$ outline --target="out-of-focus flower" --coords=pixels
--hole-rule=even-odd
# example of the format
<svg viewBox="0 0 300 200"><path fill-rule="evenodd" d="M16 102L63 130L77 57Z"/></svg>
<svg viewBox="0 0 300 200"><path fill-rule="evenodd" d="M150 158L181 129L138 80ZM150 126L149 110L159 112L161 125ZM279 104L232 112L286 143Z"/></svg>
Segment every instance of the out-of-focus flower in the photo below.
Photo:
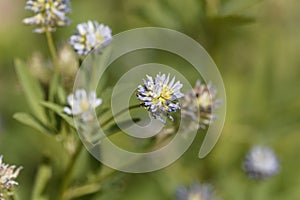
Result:
<svg viewBox="0 0 300 200"><path fill-rule="evenodd" d="M78 59L76 54L70 46L66 44L65 44L59 49L58 53L58 56L59 70L61 74L61 77L65 86L68 88L74 87L73 86L77 71L79 67Z"/></svg>
<svg viewBox="0 0 300 200"><path fill-rule="evenodd" d="M208 184L206 184L192 183L189 188L187 188L183 186L178 187L176 191L175 199L178 200L215 200L218 198L214 195L213 191L212 186Z"/></svg>
<svg viewBox="0 0 300 200"><path fill-rule="evenodd" d="M70 88L73 86L73 83L79 66L77 56L69 45L65 44L59 48L58 53L58 61L59 71L65 87ZM44 58L40 52L34 52L27 62L29 67L29 69L32 75L36 78L42 83L46 85L48 85L52 78L53 72L53 67L52 63Z"/></svg>
<svg viewBox="0 0 300 200"><path fill-rule="evenodd" d="M82 121L89 121L91 120L93 116L91 112L102 103L102 99L96 97L96 92L92 91L88 93L83 89L77 89L74 94L70 94L67 99L70 107L66 107L64 108L64 112L70 115L78 116L84 120Z"/></svg>
<svg viewBox="0 0 300 200"><path fill-rule="evenodd" d="M279 168L280 168L278 159L272 149L271 149L267 147L258 146L254 146L247 155L246 154L245 160L243 163L243 168L250 178L257 179L265 179L270 177L273 176L279 172Z"/></svg>
<svg viewBox="0 0 300 200"><path fill-rule="evenodd" d="M36 14L32 17L26 18L22 22L28 25L35 25L39 27L34 30L34 32L40 33L47 32L52 32L56 30L56 27L60 26L64 26L69 25L70 21L66 15L68 13L72 10L70 8L70 4L69 0L28 0L25 9L33 11Z"/></svg>
<svg viewBox="0 0 300 200"><path fill-rule="evenodd" d="M173 117L169 114L181 108L180 107L178 100L184 96L180 91L183 85L178 80L175 84L175 76L169 83L170 74L167 75L159 73L156 76L154 80L151 76L146 75L147 79L142 80L144 84L138 86L137 97L142 103L140 104L144 107L149 111L154 118L159 120L164 123L166 122L166 118L173 120Z"/></svg>
<svg viewBox="0 0 300 200"><path fill-rule="evenodd" d="M82 55L86 55L97 47L101 47L100 48L99 50L103 48L109 44L112 40L111 29L103 24L99 24L97 21L91 22L93 21L89 21L86 23L82 23L77 25L77 30L75 34L70 37L70 41L69 42L73 47L77 54Z"/></svg>
<svg viewBox="0 0 300 200"><path fill-rule="evenodd" d="M14 186L18 185L18 182L15 181L22 167L18 167L17 170L15 165L13 165L11 166L2 162L2 155L0 155L0 200L5 200L8 196L12 195L12 190L14 187Z"/></svg>
<svg viewBox="0 0 300 200"><path fill-rule="evenodd" d="M222 102L218 99L216 99L217 90L213 87L211 83L210 83L206 85L199 80L197 80L196 84L193 90L190 91L184 95L184 98L182 104L182 113L184 117L191 117L193 121L194 120L200 122L200 128L206 128L206 125L209 125L215 117L216 116L212 113L213 109L217 108L220 104Z"/></svg>
<svg viewBox="0 0 300 200"><path fill-rule="evenodd" d="M40 52L34 52L27 62L29 67L29 69L32 75L36 78L42 83L46 85L47 84L50 82L51 78L52 70L52 66L50 62L51 61L46 61Z"/></svg>

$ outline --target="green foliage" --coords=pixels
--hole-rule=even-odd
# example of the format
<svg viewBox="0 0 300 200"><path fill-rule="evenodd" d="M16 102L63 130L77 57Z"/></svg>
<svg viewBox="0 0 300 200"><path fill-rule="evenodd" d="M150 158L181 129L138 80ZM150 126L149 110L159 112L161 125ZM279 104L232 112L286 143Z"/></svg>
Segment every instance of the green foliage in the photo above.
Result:
<svg viewBox="0 0 300 200"><path fill-rule="evenodd" d="M229 200L252 199L274 200L299 198L300 177L297 171L300 165L299 156L299 127L300 111L299 76L300 72L299 47L299 2L295 0L282 1L278 0L255 1L249 0L188 0L184 1L170 0L152 0L147 2L138 0L122 1L114 0L86 1L72 1L72 24L68 27L60 28L53 34L57 48L74 32L76 24L89 19L95 19L110 25L114 34L131 28L154 26L170 28L187 34L204 46L212 56L222 74L225 83L228 101L226 122L220 139L214 149L206 158L199 160L197 156L199 145L204 135L200 132L191 148L174 164L156 172L144 174L103 173L107 168L102 166L90 156L79 156L75 163L74 176L69 179L64 195L70 199L107 199L112 200L125 199L174 199L174 192L179 185L189 185L192 181L210 182L221 199ZM2 21L3 27L0 31L1 70L0 87L1 96L0 103L0 153L24 168L18 179L19 185L16 191L20 199L31 199L36 200L57 199L66 171L72 160L78 139L73 118L63 112L67 95L72 92L62 84L62 73L52 73L49 83L39 83L29 70L30 66L24 60L37 50L50 57L44 36L32 34L30 28L21 26L19 17L15 17L15 10L23 10L24 2L17 3L9 0L3 0L8 9ZM244 156L251 146L257 144L270 145L278 155L282 167L279 175L264 182L255 182L247 178L241 169ZM110 107L110 95L112 91L110 84L114 82L118 73L110 73L98 88L98 93L104 102L97 110L98 120L103 121L111 116ZM110 123L104 130L107 135L121 132L117 125ZM189 69L183 69L183 74L193 80L197 79ZM161 53L156 57L167 61L169 57ZM141 141L137 140L123 145L135 145ZM46 165L41 159L45 156L50 158ZM115 141L124 139L116 134ZM51 61L44 61L46 66L52 65ZM16 60L12 62L13 57L23 58ZM33 128L27 130L23 125ZM25 10L20 16L26 16ZM14 48L13 44L18 44L18 48ZM177 64L175 59L171 61Z"/></svg>
<svg viewBox="0 0 300 200"><path fill-rule="evenodd" d="M228 27L232 28L236 26L238 26L250 24L255 22L255 19L252 17L245 16L239 15L229 15L225 16L219 16L213 17L210 19L212 24L217 27Z"/></svg>
<svg viewBox="0 0 300 200"><path fill-rule="evenodd" d="M68 114L65 114L63 110L64 108L61 106L51 102L41 102L41 105L44 106L44 107L49 109L54 112L66 122L72 127L75 128L74 122L72 117L67 115Z"/></svg>
<svg viewBox="0 0 300 200"><path fill-rule="evenodd" d="M36 176L36 180L34 184L34 189L32 192L32 200L45 200L50 199L44 196L43 195L44 190L48 182L52 175L52 170L50 166L43 164L45 165L40 166Z"/></svg>
<svg viewBox="0 0 300 200"><path fill-rule="evenodd" d="M35 114L43 123L47 122L47 118L43 109L39 103L39 102L44 100L45 98L42 88L38 81L34 79L30 73L29 74L28 68L24 62L19 59L15 59L15 66L16 72L24 91L25 96L30 107L34 115Z"/></svg>
<svg viewBox="0 0 300 200"><path fill-rule="evenodd" d="M54 102L55 101L55 97L61 87L60 85L61 79L60 75L59 73L55 73L55 74L52 79L50 83L49 93L48 98L50 102Z"/></svg>
<svg viewBox="0 0 300 200"><path fill-rule="evenodd" d="M125 129L131 126L133 121L134 122L136 123L138 122L142 119L139 118L134 118L132 119L120 122L118 123L120 124L114 124L109 127L106 131L106 136L113 135L117 133L122 132L122 129L124 130ZM122 127L122 128L121 130L120 127Z"/></svg>
<svg viewBox="0 0 300 200"><path fill-rule="evenodd" d="M31 115L27 113L17 113L13 115L13 118L22 123L42 133L53 134L55 133L55 131L50 129L43 124L40 120Z"/></svg>

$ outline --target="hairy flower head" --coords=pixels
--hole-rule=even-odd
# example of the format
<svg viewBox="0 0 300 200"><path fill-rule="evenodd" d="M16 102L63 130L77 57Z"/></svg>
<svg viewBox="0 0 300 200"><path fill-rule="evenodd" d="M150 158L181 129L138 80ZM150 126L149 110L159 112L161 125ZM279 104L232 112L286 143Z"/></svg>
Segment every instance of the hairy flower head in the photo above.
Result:
<svg viewBox="0 0 300 200"><path fill-rule="evenodd" d="M70 3L69 0L28 0L25 9L33 11L36 14L32 17L26 18L23 21L24 24L31 25L35 25L39 27L34 30L34 32L40 33L47 32L52 32L56 30L56 27L61 26L65 26L69 24L70 22L69 18L65 15L71 11L70 7Z"/></svg>
<svg viewBox="0 0 300 200"><path fill-rule="evenodd" d="M78 116L82 118L85 122L90 120L92 116L91 112L102 103L102 99L96 97L96 92L93 91L88 93L83 89L77 89L74 94L70 94L67 99L70 107L66 107L64 108L64 112L70 115Z"/></svg>
<svg viewBox="0 0 300 200"><path fill-rule="evenodd" d="M73 47L77 54L82 55L86 55L97 47L99 46L103 48L109 44L112 40L111 29L103 24L100 24L96 21L89 21L86 23L82 23L77 25L77 30L75 34L70 37L70 41L69 42Z"/></svg>
<svg viewBox="0 0 300 200"><path fill-rule="evenodd" d="M178 80L175 84L175 78L174 76L169 83L170 74L167 75L159 73L154 79L150 76L146 75L147 79L144 79L143 82L145 84L138 86L137 97L142 103L140 104L144 107L149 111L154 118L158 119L164 123L166 122L166 118L173 120L173 117L169 114L181 108L180 107L178 100L184 96L180 91L182 84Z"/></svg>
<svg viewBox="0 0 300 200"><path fill-rule="evenodd" d="M278 173L279 171L279 162L273 150L267 147L258 146L254 146L246 156L245 160L243 163L243 167L244 171L248 174L250 178L257 179L265 179L274 175Z"/></svg>
<svg viewBox="0 0 300 200"><path fill-rule="evenodd" d="M211 83L207 84L207 85L203 83L199 80L197 80L196 84L193 90L190 91L184 95L184 98L182 104L182 112L185 117L190 117L194 120L198 120L199 117L200 119L200 128L204 128L211 123L215 116L212 112L212 111L220 105L220 100L216 98L217 92L215 88L213 87Z"/></svg>
<svg viewBox="0 0 300 200"><path fill-rule="evenodd" d="M211 185L207 184L192 183L189 188L187 188L183 186L178 187L176 191L176 195L175 199L178 200L215 200L217 199L214 194Z"/></svg>
<svg viewBox="0 0 300 200"><path fill-rule="evenodd" d="M15 181L22 167L18 167L17 170L15 165L11 165L11 166L2 162L2 155L0 155L0 199L2 200L6 199L6 197L11 195L12 194L12 190L14 187L14 186L18 185L18 182Z"/></svg>

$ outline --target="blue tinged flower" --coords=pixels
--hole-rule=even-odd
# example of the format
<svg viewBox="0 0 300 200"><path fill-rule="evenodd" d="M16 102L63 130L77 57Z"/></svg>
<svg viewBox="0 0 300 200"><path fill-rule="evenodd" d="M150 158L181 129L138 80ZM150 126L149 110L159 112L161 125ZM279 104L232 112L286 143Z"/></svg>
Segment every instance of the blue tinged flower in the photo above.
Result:
<svg viewBox="0 0 300 200"><path fill-rule="evenodd" d="M33 11L36 14L32 17L26 18L22 22L28 25L35 25L39 27L34 30L35 33L51 32L55 31L57 26L65 26L69 24L70 22L69 18L65 15L71 11L70 7L70 3L69 0L28 0L25 9Z"/></svg>
<svg viewBox="0 0 300 200"><path fill-rule="evenodd" d="M15 181L20 171L21 171L23 167L18 167L17 170L15 165L11 165L11 166L2 162L3 155L0 155L0 199L5 199L9 196L11 195L11 191L14 187L14 186L18 185L18 182Z"/></svg>
<svg viewBox="0 0 300 200"><path fill-rule="evenodd" d="M170 74L167 75L159 73L154 79L150 76L146 75L147 79L144 79L143 82L145 84L138 86L137 97L142 103L140 104L144 107L151 113L152 117L159 120L164 123L166 122L166 118L173 119L170 113L175 112L180 109L180 105L178 100L184 96L180 90L183 85L178 80L175 84L175 75L169 83L170 78Z"/></svg>
<svg viewBox="0 0 300 200"><path fill-rule="evenodd" d="M254 146L246 156L246 157L243 163L243 168L250 178L257 179L265 179L275 175L278 173L280 168L278 159L272 149L267 147L258 146Z"/></svg>
<svg viewBox="0 0 300 200"><path fill-rule="evenodd" d="M215 87L210 83L207 84L207 85L199 80L197 80L196 84L193 90L190 91L184 95L184 98L182 104L182 113L184 117L189 117L193 120L198 121L198 118L200 118L200 128L206 128L207 124L208 126L216 116L212 113L213 109L217 108L220 104L221 100L216 98L217 94L217 91Z"/></svg>
<svg viewBox="0 0 300 200"><path fill-rule="evenodd" d="M176 191L175 198L175 200L215 200L217 199L214 194L211 185L207 184L192 183L189 188L187 188L183 186L178 187Z"/></svg>
<svg viewBox="0 0 300 200"><path fill-rule="evenodd" d="M81 117L84 121L88 121L92 119L93 116L91 112L93 112L95 108L102 104L102 99L96 97L96 92L92 91L88 93L83 89L77 89L74 94L71 94L67 96L68 103L70 107L66 107L64 108L64 112L70 115L75 115L73 116Z"/></svg>
<svg viewBox="0 0 300 200"><path fill-rule="evenodd" d="M77 30L75 34L70 37L70 41L69 42L73 47L77 54L82 55L86 55L97 47L103 48L109 44L112 40L111 29L103 24L100 24L96 21L89 21L86 23L82 23L77 25Z"/></svg>

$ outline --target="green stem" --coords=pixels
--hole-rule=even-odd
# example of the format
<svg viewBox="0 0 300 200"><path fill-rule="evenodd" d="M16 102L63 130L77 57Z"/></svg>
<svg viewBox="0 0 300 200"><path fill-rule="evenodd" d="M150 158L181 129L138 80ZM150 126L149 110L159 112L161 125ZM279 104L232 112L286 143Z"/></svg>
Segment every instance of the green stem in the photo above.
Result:
<svg viewBox="0 0 300 200"><path fill-rule="evenodd" d="M73 188L71 188L64 193L64 199L68 200L69 199L78 198L87 195L95 193L99 191L102 187L102 181L103 181L115 174L119 172L115 170L113 170L109 172L102 176L98 176L94 178L94 179L83 185Z"/></svg>
<svg viewBox="0 0 300 200"><path fill-rule="evenodd" d="M72 175L76 162L77 161L83 146L80 140L79 143L78 143L75 151L66 169L65 175L64 175L61 186L59 192L59 198L60 200L64 200L66 196L68 196L65 192L70 182ZM128 110L129 110L141 107L139 106L141 105L134 105L122 110L102 123L102 126L104 126L108 124L110 122L116 117L119 116ZM103 177L101 177L101 180L103 180ZM111 174L107 175L110 176ZM105 175L104 180L106 177ZM114 173L113 171L112 175Z"/></svg>
<svg viewBox="0 0 300 200"><path fill-rule="evenodd" d="M102 185L101 183L105 180L119 172L119 171L116 170L112 170L102 175L97 176L85 184L74 188L70 188L70 189L64 192L63 196L64 198L62 199L71 199L81 197L86 195L95 193L99 191L102 187ZM115 115L115 117L120 115L126 111L128 109L124 109ZM140 107L140 105L133 105L135 106L131 106L128 108L129 110ZM113 117L112 117L105 121L105 123L107 123L113 119ZM165 138L162 142L167 141L165 140L169 138Z"/></svg>
<svg viewBox="0 0 300 200"><path fill-rule="evenodd" d="M81 197L86 195L91 194L98 192L101 188L102 187L101 184L97 183L94 183L85 185L75 188L73 188L65 192L64 197L64 199L72 199Z"/></svg>
<svg viewBox="0 0 300 200"><path fill-rule="evenodd" d="M50 52L50 53L52 57L54 68L55 71L57 72L59 69L57 56L55 47L53 38L51 32L47 31L46 30L46 34L48 45Z"/></svg>
<svg viewBox="0 0 300 200"><path fill-rule="evenodd" d="M106 125L115 118L121 115L128 110L133 110L131 109L139 108L140 106L140 104L136 105L135 105L128 107L130 108L126 108L117 113L102 123L102 126L105 126Z"/></svg>
<svg viewBox="0 0 300 200"><path fill-rule="evenodd" d="M70 183L74 168L77 160L78 160L80 153L83 148L83 146L80 140L79 140L74 153L72 156L70 161L66 169L65 174L63 178L59 193L59 199L62 200L64 199L64 193L69 184Z"/></svg>
<svg viewBox="0 0 300 200"><path fill-rule="evenodd" d="M113 175L119 172L119 171L112 169L112 170L105 174L101 176L99 176L95 178L94 182L96 182L100 183Z"/></svg>

